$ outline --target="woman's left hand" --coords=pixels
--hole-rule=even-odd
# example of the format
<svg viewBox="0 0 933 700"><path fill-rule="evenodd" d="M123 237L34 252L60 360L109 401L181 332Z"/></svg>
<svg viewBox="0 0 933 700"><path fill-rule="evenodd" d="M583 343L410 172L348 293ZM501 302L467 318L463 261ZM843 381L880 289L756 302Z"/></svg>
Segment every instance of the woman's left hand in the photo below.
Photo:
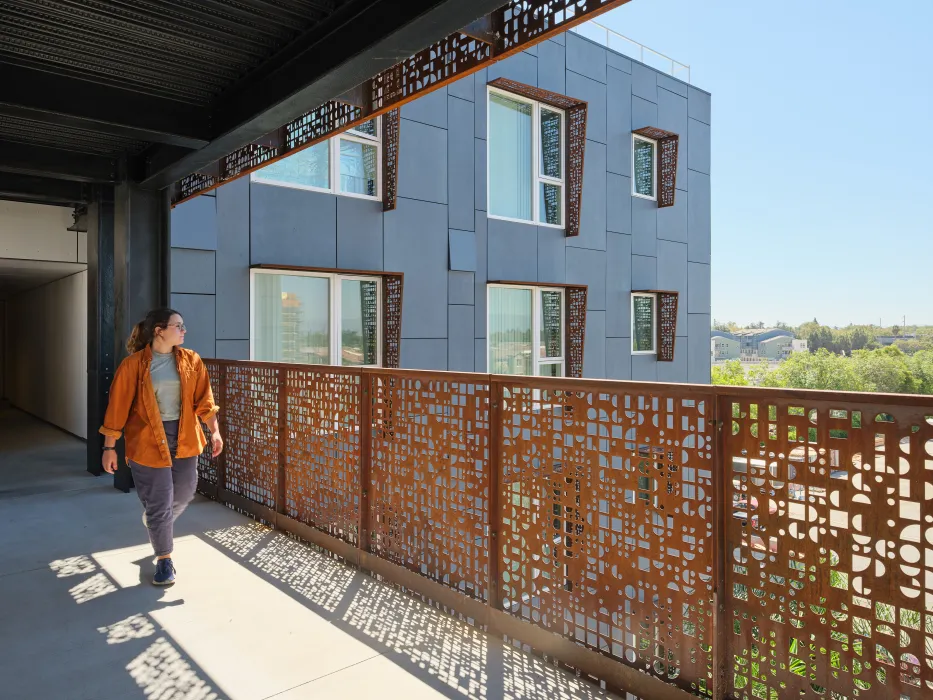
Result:
<svg viewBox="0 0 933 700"><path fill-rule="evenodd" d="M212 456L215 457L219 456L222 453L224 445L223 440L219 432L215 432L211 434L212 452Z"/></svg>

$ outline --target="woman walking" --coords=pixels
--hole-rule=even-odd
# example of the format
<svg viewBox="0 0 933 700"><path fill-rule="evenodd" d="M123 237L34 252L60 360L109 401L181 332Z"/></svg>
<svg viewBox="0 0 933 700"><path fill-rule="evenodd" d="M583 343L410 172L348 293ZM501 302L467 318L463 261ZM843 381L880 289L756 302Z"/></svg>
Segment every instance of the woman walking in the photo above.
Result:
<svg viewBox="0 0 933 700"><path fill-rule="evenodd" d="M204 421L211 432L212 453L215 457L222 452L223 442L218 428L217 413L206 369L198 353L182 348L186 331L182 316L172 309L152 310L134 329L127 343L128 357L121 363L112 382L109 403L100 432L105 438L102 460L103 469L112 475L117 467L115 443L123 434L127 461L131 469L138 496L144 507L143 517L157 560L153 583L161 586L174 584L176 572L171 558L173 550L173 524L194 497L197 485L197 462L207 443L199 421Z"/></svg>

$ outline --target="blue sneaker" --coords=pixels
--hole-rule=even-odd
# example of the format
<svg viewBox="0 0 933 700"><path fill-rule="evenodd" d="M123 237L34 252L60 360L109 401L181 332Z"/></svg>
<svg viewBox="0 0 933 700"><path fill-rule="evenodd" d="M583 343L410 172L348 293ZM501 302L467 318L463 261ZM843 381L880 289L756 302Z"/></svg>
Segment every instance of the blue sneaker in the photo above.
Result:
<svg viewBox="0 0 933 700"><path fill-rule="evenodd" d="M175 569L171 558L158 560L155 574L153 580L153 584L157 586L167 586L175 583Z"/></svg>

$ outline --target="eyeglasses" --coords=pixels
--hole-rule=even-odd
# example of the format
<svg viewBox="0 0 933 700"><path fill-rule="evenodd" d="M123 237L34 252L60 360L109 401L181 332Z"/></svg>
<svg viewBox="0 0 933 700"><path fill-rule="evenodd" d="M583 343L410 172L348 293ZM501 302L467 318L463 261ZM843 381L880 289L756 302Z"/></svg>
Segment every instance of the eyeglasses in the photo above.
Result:
<svg viewBox="0 0 933 700"><path fill-rule="evenodd" d="M168 324L169 327L175 327L181 332L186 332L186 325L183 323L177 323L173 324Z"/></svg>

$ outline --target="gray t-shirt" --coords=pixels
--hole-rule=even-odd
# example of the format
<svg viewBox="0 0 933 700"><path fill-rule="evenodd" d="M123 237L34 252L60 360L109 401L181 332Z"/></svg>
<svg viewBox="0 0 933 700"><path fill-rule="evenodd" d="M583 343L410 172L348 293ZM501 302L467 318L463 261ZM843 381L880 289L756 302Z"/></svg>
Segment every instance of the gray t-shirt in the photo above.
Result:
<svg viewBox="0 0 933 700"><path fill-rule="evenodd" d="M180 419L181 399L181 390L180 379L174 353L161 354L153 351L153 358L151 368L151 380L160 412L162 421L173 421Z"/></svg>

